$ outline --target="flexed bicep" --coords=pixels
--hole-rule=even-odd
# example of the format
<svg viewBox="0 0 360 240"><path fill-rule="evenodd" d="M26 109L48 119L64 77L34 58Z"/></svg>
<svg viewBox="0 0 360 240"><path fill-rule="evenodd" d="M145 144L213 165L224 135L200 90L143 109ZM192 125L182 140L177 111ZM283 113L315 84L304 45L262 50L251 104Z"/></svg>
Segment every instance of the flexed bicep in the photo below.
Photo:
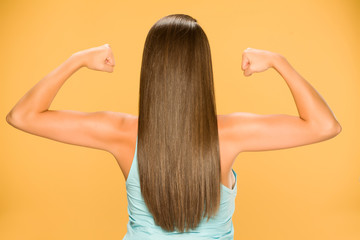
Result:
<svg viewBox="0 0 360 240"><path fill-rule="evenodd" d="M8 121L11 125L21 130L35 135L70 144L82 146L104 150L110 152L115 148L115 144L126 134L127 125L132 116L133 115L122 113L105 111L91 112L83 112L68 110L49 110L42 113L35 114L25 117L16 117L12 120Z"/></svg>
<svg viewBox="0 0 360 240"><path fill-rule="evenodd" d="M319 126L303 120L298 117L285 114L273 114L267 115L242 112L237 112L226 115L225 117L229 131L232 135L233 143L238 152L253 151L275 150L295 147L315 143L329 139L337 135L338 133L335 129L330 126Z"/></svg>

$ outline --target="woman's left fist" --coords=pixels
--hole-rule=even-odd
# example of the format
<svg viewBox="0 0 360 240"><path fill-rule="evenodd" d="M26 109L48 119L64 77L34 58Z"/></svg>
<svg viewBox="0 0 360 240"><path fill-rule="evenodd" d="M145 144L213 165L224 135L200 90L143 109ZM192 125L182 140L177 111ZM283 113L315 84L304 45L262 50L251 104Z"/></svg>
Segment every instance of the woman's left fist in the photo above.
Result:
<svg viewBox="0 0 360 240"><path fill-rule="evenodd" d="M84 66L90 69L99 71L112 72L115 65L115 62L112 50L109 44L105 44L100 46L99 46L77 52L75 55L79 55L82 61L82 66Z"/></svg>

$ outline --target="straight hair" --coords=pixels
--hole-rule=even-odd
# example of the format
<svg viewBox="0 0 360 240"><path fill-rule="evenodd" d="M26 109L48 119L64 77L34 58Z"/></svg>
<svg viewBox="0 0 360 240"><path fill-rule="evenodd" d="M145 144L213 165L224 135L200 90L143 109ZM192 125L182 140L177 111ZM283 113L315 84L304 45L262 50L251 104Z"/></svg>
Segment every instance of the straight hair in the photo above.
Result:
<svg viewBox="0 0 360 240"><path fill-rule="evenodd" d="M206 34L194 18L184 14L173 14L162 18L153 25L146 38L143 52L140 79L138 131L138 163L141 191L148 210L153 216L156 225L160 226L163 230L184 232L197 227L203 218L207 216L207 221L218 212L220 201L220 192L221 170L217 119L210 47Z"/></svg>

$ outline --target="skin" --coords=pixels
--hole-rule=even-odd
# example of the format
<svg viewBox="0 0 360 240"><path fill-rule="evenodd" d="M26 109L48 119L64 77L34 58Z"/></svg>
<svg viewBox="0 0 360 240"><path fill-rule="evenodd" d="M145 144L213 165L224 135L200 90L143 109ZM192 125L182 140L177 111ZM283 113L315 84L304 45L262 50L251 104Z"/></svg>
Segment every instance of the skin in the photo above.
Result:
<svg viewBox="0 0 360 240"><path fill-rule="evenodd" d="M106 44L101 46L80 51L72 55L63 63L47 75L26 93L11 110L6 117L7 122L14 127L25 132L65 143L104 150L111 153L117 161L126 180L130 169L135 150L137 132L138 116L125 113L105 111L91 112L83 112L67 110L49 110L50 105L60 88L71 75L79 69L83 67L94 70L112 73L115 66L115 60L110 46ZM282 149L304 145L327 140L336 136L341 132L341 127L331 110L319 93L299 74L282 55L264 50L248 48L243 51L241 68L245 77L264 71L272 67L283 77L292 93L298 110L299 116L280 114L265 115L245 112L238 112L222 115L217 115L218 121L222 184L229 188L233 188L235 180L231 170L238 153L249 151L260 151Z"/></svg>

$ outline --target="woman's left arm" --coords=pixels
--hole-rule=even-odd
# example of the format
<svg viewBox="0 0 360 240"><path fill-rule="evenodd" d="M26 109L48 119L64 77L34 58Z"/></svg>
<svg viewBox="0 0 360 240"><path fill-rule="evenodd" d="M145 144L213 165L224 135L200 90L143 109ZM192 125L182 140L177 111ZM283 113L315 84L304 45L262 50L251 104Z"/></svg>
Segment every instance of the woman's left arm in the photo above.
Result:
<svg viewBox="0 0 360 240"><path fill-rule="evenodd" d="M101 46L84 50L73 54L68 59L42 79L23 96L7 115L6 119L9 124L23 131L40 136L66 143L105 150L112 153L116 147L119 137L123 136L131 121L133 115L121 113L105 111L91 112L91 113L66 110L49 110L52 101L61 87L69 77L79 69L83 67L99 71L112 72L115 65L113 54L109 45L106 44Z"/></svg>

